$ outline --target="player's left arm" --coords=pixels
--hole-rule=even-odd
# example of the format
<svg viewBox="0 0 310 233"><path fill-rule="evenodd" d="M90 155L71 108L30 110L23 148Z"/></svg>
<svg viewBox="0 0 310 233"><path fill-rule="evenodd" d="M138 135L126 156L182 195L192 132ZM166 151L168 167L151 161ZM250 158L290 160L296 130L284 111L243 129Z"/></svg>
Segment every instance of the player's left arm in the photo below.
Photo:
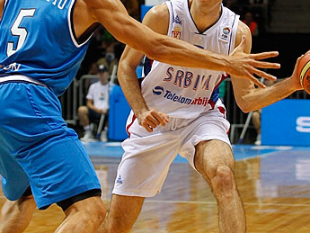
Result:
<svg viewBox="0 0 310 233"><path fill-rule="evenodd" d="M265 88L256 88L253 82L249 80L235 78L231 77L234 93L235 99L240 109L244 112L248 112L260 109L276 102L287 97L297 90L301 90L302 88L300 84L297 72L297 65L300 59L300 56L296 62L294 70L291 76L283 80ZM245 43L243 48L245 53L250 53L252 45L252 36L250 31L248 27L243 22L239 21L239 23L236 38L236 46L245 41L246 39L247 43ZM245 35L245 38L242 36Z"/></svg>

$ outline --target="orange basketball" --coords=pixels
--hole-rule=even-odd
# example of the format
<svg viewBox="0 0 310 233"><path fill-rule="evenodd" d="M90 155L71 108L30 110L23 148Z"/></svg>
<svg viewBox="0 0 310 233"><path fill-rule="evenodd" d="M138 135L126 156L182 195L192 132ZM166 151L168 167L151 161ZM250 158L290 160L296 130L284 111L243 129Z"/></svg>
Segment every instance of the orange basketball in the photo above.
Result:
<svg viewBox="0 0 310 233"><path fill-rule="evenodd" d="M298 67L298 73L300 77L300 83L307 93L310 94L310 50L306 53L305 53L303 57L302 57Z"/></svg>

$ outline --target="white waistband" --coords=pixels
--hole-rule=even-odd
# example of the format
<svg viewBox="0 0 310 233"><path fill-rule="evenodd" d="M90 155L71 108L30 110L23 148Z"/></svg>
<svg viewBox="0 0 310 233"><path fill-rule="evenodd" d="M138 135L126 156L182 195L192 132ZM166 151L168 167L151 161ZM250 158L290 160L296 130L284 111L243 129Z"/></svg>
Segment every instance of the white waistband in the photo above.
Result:
<svg viewBox="0 0 310 233"><path fill-rule="evenodd" d="M29 77L22 75L10 75L12 76L8 76L0 77L0 83L10 81L23 81L36 84L42 86L47 87L46 85L40 82L39 81Z"/></svg>

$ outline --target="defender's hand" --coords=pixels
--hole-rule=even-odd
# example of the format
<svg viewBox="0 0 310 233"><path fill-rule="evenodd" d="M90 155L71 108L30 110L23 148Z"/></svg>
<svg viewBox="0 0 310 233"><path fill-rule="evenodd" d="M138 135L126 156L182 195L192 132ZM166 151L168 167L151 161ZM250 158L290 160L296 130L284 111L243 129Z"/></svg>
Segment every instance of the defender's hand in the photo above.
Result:
<svg viewBox="0 0 310 233"><path fill-rule="evenodd" d="M230 75L236 78L242 78L249 79L255 84L259 87L265 88L263 87L267 87L257 79L254 75L255 74L260 77L263 78L274 81L276 80L276 77L263 71L257 68L266 69L279 69L281 64L268 62L260 61L265 59L277 57L279 54L277 51L265 52L255 54L251 54L243 53L246 45L246 39L244 35L241 42L234 50L230 55L232 59L230 60L231 66L231 71L228 72Z"/></svg>

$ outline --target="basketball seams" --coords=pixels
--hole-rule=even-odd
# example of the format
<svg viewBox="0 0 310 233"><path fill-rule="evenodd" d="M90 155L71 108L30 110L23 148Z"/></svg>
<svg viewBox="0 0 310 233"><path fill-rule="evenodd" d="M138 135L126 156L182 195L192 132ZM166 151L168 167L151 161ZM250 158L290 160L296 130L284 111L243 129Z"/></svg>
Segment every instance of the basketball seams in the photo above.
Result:
<svg viewBox="0 0 310 233"><path fill-rule="evenodd" d="M307 61L301 70L300 75L300 83L303 88L304 88L303 81L304 78L307 72L309 71L310 67L310 60L308 61Z"/></svg>

